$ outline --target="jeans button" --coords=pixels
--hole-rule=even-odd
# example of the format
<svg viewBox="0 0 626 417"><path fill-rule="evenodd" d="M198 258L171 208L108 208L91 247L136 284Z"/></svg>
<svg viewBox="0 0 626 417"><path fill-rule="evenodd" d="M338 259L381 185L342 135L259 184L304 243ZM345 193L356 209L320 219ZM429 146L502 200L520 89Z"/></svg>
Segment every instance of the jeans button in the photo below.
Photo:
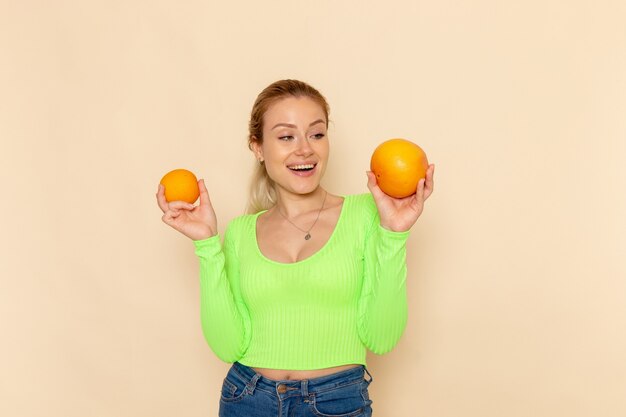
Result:
<svg viewBox="0 0 626 417"><path fill-rule="evenodd" d="M283 394L287 391L287 389L286 385L282 384L279 384L277 388L278 393Z"/></svg>

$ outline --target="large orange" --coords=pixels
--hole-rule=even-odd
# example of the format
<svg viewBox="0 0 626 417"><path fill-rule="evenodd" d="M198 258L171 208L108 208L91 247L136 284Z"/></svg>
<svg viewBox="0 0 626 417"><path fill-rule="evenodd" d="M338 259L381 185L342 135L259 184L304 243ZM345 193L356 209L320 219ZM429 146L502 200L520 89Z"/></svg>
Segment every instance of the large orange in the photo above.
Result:
<svg viewBox="0 0 626 417"><path fill-rule="evenodd" d="M427 158L424 152L419 146L412 142L404 139L397 138L386 141L379 145L373 153L370 165L371 170L376 176L378 186L387 194L392 197L399 198L403 198L411 195L416 192L418 182L425 177L428 166Z"/></svg>
<svg viewBox="0 0 626 417"><path fill-rule="evenodd" d="M196 176L190 171L183 169L176 169L169 172L159 182L165 186L165 197L168 202L175 201L184 201L193 204L199 196L199 189Z"/></svg>

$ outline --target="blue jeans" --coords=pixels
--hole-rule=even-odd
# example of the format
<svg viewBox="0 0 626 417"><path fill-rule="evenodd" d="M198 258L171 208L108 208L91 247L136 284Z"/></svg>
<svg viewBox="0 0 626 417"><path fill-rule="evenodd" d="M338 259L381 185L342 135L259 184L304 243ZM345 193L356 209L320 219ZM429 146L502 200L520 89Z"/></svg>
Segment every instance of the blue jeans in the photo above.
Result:
<svg viewBox="0 0 626 417"><path fill-rule="evenodd" d="M352 417L357 416L368 417L372 415L371 402L368 392L368 387L373 378L364 365L329 375L307 380L274 380L264 377L245 365L235 362L230 369L223 383L220 401L219 417ZM370 379L365 379L366 372Z"/></svg>

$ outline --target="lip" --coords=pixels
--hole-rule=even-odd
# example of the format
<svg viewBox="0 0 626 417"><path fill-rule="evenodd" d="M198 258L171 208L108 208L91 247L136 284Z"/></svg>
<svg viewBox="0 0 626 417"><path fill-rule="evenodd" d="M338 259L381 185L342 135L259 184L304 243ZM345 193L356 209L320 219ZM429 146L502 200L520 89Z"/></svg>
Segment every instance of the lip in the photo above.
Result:
<svg viewBox="0 0 626 417"><path fill-rule="evenodd" d="M293 174L300 177L309 177L315 174L317 170L318 164L316 163L311 163L315 165L314 168L309 171L295 171L287 167L288 170ZM305 165L306 163L301 164ZM300 164L296 164L299 165L301 165Z"/></svg>
<svg viewBox="0 0 626 417"><path fill-rule="evenodd" d="M291 163L286 164L288 168L290 166L301 165L316 165L318 162L314 160L310 160L312 161L299 161Z"/></svg>

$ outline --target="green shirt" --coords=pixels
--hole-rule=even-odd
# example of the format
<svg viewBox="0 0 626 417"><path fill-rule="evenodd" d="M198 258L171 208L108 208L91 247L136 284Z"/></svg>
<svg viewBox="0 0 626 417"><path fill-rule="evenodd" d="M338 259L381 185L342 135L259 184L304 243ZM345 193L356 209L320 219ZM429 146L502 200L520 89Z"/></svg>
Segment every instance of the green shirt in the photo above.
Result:
<svg viewBox="0 0 626 417"><path fill-rule="evenodd" d="M266 258L259 249L256 238L256 219L264 212L237 217L230 222L225 232L223 248L217 236L194 242L200 262L201 318L204 336L214 353L225 362L239 362L247 366L291 370L310 370L350 364L366 364L366 348L377 354L386 353L394 347L403 333L407 319L406 280L406 241L410 232L393 232L383 228L372 196L368 193L345 197L337 224L327 243L312 256L294 263L281 263Z"/></svg>

